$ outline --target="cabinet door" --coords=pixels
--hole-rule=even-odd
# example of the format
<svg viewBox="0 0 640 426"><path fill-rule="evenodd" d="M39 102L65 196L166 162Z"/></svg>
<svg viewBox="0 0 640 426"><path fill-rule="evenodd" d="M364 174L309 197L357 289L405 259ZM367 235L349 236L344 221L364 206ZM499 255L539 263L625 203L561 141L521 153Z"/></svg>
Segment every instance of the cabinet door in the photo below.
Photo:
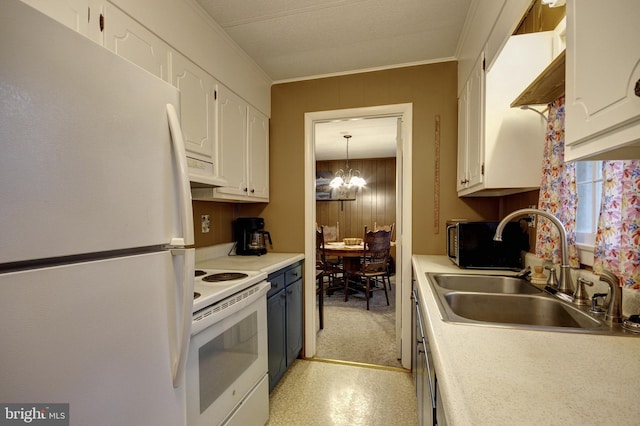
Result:
<svg viewBox="0 0 640 426"><path fill-rule="evenodd" d="M468 95L468 111L467 124L468 128L467 137L467 165L468 171L467 178L469 181L466 187L471 187L481 184L483 180L484 146L484 58L482 54L479 60L474 68L469 80Z"/></svg>
<svg viewBox="0 0 640 426"><path fill-rule="evenodd" d="M457 190L459 191L479 185L483 182L484 142L484 59L482 54L472 72L458 100L458 151Z"/></svg>
<svg viewBox="0 0 640 426"><path fill-rule="evenodd" d="M104 3L102 0L22 0L22 1L62 24L102 45L102 34L100 28L100 17Z"/></svg>
<svg viewBox="0 0 640 426"><path fill-rule="evenodd" d="M443 397L439 389L439 385L437 377L435 377L435 398L436 402L435 413L436 416L434 425L435 424L438 426L446 426L447 424L446 415L444 409Z"/></svg>
<svg viewBox="0 0 640 426"><path fill-rule="evenodd" d="M289 285L286 289L286 323L287 345L287 367L289 367L297 357L302 348L302 304L303 300L302 295L302 281L301 279Z"/></svg>
<svg viewBox="0 0 640 426"><path fill-rule="evenodd" d="M637 19L640 14L640 3L636 0L618 0L614 2L584 1L567 1L567 41L566 122L566 159L572 159L600 153L638 141L640 122L640 97L635 94L636 86L640 92L640 52L636 44L640 38L640 28ZM630 156L606 157L601 158L638 158L640 146L636 145L635 152Z"/></svg>
<svg viewBox="0 0 640 426"><path fill-rule="evenodd" d="M268 201L269 197L269 119L254 108L250 106L248 112L248 141L249 159L248 170L249 196L256 197Z"/></svg>
<svg viewBox="0 0 640 426"><path fill-rule="evenodd" d="M463 90L458 101L458 142L457 165L457 190L459 191L467 187L468 180L467 177L467 156L468 126L467 122L468 118L468 83Z"/></svg>
<svg viewBox="0 0 640 426"><path fill-rule="evenodd" d="M286 356L286 335L285 331L286 323L286 301L285 288L280 291L267 300L267 317L268 339L268 360L269 386L269 392L273 389L282 376L287 367Z"/></svg>
<svg viewBox="0 0 640 426"><path fill-rule="evenodd" d="M169 68L169 48L162 40L114 6L109 4L105 8L104 43L105 47L167 82L171 80L168 72Z"/></svg>
<svg viewBox="0 0 640 426"><path fill-rule="evenodd" d="M248 192L247 173L247 103L241 98L224 86L220 85L218 98L219 108L219 146L218 155L220 167L220 174L228 183L228 187L216 188L216 192L240 196L246 196Z"/></svg>
<svg viewBox="0 0 640 426"><path fill-rule="evenodd" d="M181 96L181 123L187 156L213 163L215 159L214 155L216 144L216 96L217 82L207 73L187 58L176 52L171 52L172 84L180 90Z"/></svg>

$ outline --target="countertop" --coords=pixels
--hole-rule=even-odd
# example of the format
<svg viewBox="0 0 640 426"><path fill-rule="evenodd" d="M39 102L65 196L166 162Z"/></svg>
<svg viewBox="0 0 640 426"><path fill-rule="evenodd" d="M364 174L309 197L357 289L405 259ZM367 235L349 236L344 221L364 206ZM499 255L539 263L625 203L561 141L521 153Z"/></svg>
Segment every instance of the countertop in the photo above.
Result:
<svg viewBox="0 0 640 426"><path fill-rule="evenodd" d="M300 253L278 253L268 252L267 254L259 256L239 256L235 255L229 256L222 256L206 259L196 260L196 268L205 269L240 270L259 271L269 274L289 265L296 262L304 259L304 255Z"/></svg>
<svg viewBox="0 0 640 426"><path fill-rule="evenodd" d="M640 418L640 336L626 337L572 333L549 332L445 323L441 317L425 274L431 272L480 273L476 271L457 268L446 256L414 255L412 261L418 290L428 322L427 329L448 425L637 425ZM502 270L494 274L505 274Z"/></svg>

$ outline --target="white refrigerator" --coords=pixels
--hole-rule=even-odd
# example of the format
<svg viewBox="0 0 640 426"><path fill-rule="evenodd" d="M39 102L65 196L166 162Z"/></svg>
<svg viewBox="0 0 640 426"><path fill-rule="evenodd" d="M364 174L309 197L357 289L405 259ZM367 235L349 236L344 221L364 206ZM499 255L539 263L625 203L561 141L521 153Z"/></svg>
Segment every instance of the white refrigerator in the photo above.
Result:
<svg viewBox="0 0 640 426"><path fill-rule="evenodd" d="M9 416L46 415L62 416L70 425L186 425L184 370L189 340L193 298L194 248L184 248L193 244L193 221L186 158L176 113L180 94L175 88L16 0L0 1L0 303L0 424Z"/></svg>

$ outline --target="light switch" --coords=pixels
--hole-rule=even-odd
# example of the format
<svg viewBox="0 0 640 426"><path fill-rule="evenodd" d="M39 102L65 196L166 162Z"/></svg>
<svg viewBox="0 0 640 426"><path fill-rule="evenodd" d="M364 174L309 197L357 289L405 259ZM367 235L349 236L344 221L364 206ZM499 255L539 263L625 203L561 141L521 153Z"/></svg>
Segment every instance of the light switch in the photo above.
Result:
<svg viewBox="0 0 640 426"><path fill-rule="evenodd" d="M201 215L201 231L202 233L206 233L210 232L210 215Z"/></svg>

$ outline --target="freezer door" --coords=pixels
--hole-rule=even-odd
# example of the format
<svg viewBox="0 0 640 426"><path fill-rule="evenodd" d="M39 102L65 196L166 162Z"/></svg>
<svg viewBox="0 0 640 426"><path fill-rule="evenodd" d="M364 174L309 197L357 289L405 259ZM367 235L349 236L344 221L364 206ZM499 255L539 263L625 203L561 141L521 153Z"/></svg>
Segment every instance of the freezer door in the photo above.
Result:
<svg viewBox="0 0 640 426"><path fill-rule="evenodd" d="M71 425L185 425L186 411L184 376L176 389L173 376L180 359L181 328L181 309L184 292L189 293L187 304L192 303L193 282L179 285L185 272L183 255L173 256L169 251L152 254L4 274L0 274L0 337L2 344L0 355L0 402L5 403L69 403Z"/></svg>
<svg viewBox="0 0 640 426"><path fill-rule="evenodd" d="M0 228L3 248L0 252L0 264L21 261L167 244L184 239L183 229L193 228L189 190L186 195L188 203L182 202L180 192L189 176L178 176L180 166L173 149L166 104L179 108L179 92L172 86L18 1L4 2L0 3L0 56L12 59L3 61L0 74L0 139L3 145L0 160L0 198L2 205ZM189 214L181 215L180 205L186 206Z"/></svg>

